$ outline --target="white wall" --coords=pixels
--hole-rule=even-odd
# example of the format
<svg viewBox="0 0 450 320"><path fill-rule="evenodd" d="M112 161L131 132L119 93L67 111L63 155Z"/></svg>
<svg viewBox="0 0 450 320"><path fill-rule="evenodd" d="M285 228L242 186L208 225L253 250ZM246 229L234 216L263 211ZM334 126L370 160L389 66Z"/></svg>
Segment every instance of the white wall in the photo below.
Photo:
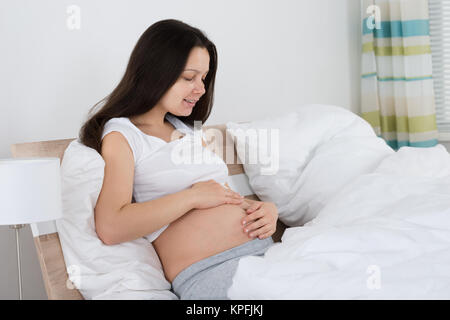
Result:
<svg viewBox="0 0 450 320"><path fill-rule="evenodd" d="M159 20L169 18L179 19L203 30L217 46L219 60L216 85L215 105L207 125L235 121L245 121L287 112L297 105L307 103L328 103L342 106L359 113L360 37L360 0L260 0L120 1L42 0L38 1L10 0L1 2L0 21L0 143L0 158L11 157L9 146L15 143L70 138L76 137L89 108L110 93L123 74L130 54L138 38L147 27ZM15 299L18 295L14 231L0 226L0 299ZM25 299L46 299L45 292L29 226L22 231L23 283ZM81 30L69 30L66 25L67 16L66 10L69 5L77 5L81 10Z"/></svg>

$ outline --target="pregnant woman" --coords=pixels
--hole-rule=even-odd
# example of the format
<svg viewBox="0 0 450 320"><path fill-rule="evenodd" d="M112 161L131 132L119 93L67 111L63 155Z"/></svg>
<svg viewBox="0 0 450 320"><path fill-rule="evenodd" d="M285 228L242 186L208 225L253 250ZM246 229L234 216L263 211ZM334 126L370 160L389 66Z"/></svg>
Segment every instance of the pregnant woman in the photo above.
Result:
<svg viewBox="0 0 450 320"><path fill-rule="evenodd" d="M239 258L248 255L263 255L273 242L271 235L275 232L278 215L277 209L273 203L247 200L229 188L227 183L228 171L226 163L207 148L201 134L197 140L197 123L205 123L212 109L217 60L216 47L200 30L177 20L163 20L152 25L142 34L131 55L124 76L99 110L92 113L80 131L80 139L86 146L96 149L102 156L105 162L104 182L95 208L95 228L98 236L107 246L144 237L151 241L161 261L166 279L171 282L173 292L181 299L226 299ZM194 159L205 159L209 155L209 161L194 161Z"/></svg>

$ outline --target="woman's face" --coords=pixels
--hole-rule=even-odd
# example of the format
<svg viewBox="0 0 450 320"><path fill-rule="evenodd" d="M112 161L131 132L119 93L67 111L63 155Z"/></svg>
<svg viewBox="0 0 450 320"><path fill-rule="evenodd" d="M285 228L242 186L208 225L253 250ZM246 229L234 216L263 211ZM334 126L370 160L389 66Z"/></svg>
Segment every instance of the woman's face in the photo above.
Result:
<svg viewBox="0 0 450 320"><path fill-rule="evenodd" d="M209 54L206 48L194 47L190 53L185 68L176 82L164 95L158 104L167 111L177 116L189 116L195 106L195 104L205 92L204 81L209 70Z"/></svg>

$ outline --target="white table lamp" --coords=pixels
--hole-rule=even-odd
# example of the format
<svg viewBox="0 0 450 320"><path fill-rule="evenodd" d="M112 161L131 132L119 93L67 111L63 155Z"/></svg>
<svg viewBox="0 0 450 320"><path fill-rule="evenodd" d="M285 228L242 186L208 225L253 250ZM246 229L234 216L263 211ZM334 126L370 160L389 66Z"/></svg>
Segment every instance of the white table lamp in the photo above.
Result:
<svg viewBox="0 0 450 320"><path fill-rule="evenodd" d="M22 286L20 256L19 231L25 224L54 220L62 217L60 167L60 158L15 158L13 159L0 159L0 225L8 225L16 231L16 242L19 288L19 297L22 301Z"/></svg>

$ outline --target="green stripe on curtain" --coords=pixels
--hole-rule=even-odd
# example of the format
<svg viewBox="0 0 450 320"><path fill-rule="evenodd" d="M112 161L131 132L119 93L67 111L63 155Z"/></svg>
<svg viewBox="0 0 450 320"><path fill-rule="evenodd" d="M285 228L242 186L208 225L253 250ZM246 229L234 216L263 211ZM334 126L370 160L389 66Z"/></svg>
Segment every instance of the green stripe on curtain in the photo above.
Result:
<svg viewBox="0 0 450 320"><path fill-rule="evenodd" d="M405 46L388 46L382 47L376 46L374 47L372 42L363 44L363 53L371 52L374 51L376 56L407 56L414 55L429 54L431 53L431 49L430 45L425 45L409 46L403 47Z"/></svg>
<svg viewBox="0 0 450 320"><path fill-rule="evenodd" d="M374 49L373 42L366 42L368 43L364 43L362 47L362 52L365 53L371 52L375 50Z"/></svg>
<svg viewBox="0 0 450 320"><path fill-rule="evenodd" d="M380 119L380 111L378 110L370 112L363 112L362 115L363 119L364 119L374 128L379 127L381 126Z"/></svg>
<svg viewBox="0 0 450 320"><path fill-rule="evenodd" d="M412 117L400 116L379 116L379 111L374 111L372 112L363 112L362 117L367 121L374 127L381 127L381 132L403 132L416 133L427 132L437 130L436 122L436 118L435 114L429 115Z"/></svg>

